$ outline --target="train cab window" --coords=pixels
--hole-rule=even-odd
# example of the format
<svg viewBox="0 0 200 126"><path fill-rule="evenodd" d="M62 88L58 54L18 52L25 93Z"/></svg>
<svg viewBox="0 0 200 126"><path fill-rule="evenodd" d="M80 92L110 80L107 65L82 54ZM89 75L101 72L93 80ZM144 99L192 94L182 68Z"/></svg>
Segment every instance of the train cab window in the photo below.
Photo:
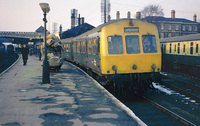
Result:
<svg viewBox="0 0 200 126"><path fill-rule="evenodd" d="M170 42L170 49L169 53L173 52L172 51L172 44Z"/></svg>
<svg viewBox="0 0 200 126"><path fill-rule="evenodd" d="M140 49L139 36L135 35L133 36L127 36L125 37L126 43L126 50L128 54L133 54L140 53Z"/></svg>
<svg viewBox="0 0 200 126"><path fill-rule="evenodd" d="M142 36L143 44L143 49L144 53L156 53L157 52L156 39L154 35L144 35Z"/></svg>
<svg viewBox="0 0 200 126"><path fill-rule="evenodd" d="M108 36L107 41L108 39L108 53L111 54L122 54L123 52L123 47L122 36L118 35L113 35L115 36Z"/></svg>
<svg viewBox="0 0 200 126"><path fill-rule="evenodd" d="M191 42L190 47L190 54L193 54L193 42Z"/></svg>

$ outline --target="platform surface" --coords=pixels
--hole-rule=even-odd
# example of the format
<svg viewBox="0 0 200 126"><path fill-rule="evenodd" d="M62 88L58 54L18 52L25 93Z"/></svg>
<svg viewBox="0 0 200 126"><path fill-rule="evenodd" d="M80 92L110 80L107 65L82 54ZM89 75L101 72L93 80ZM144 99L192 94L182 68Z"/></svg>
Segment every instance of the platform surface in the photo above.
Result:
<svg viewBox="0 0 200 126"><path fill-rule="evenodd" d="M78 68L73 65L65 61L60 71L58 72L51 71L50 76L51 84L42 84L42 70L41 63L38 59L38 57L33 56L29 56L28 65L23 67L21 58L11 69L0 76L0 124L3 126L129 126L146 125L137 117L125 106L115 98L94 80Z"/></svg>

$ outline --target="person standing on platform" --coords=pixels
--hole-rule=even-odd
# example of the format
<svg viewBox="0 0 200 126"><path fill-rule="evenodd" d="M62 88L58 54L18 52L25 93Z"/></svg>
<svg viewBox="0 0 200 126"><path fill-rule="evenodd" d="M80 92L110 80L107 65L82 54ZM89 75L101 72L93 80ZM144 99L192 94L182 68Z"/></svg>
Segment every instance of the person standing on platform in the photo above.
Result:
<svg viewBox="0 0 200 126"><path fill-rule="evenodd" d="M27 65L28 56L29 52L29 49L27 45L23 45L21 49L22 56L23 62L24 67L26 65Z"/></svg>

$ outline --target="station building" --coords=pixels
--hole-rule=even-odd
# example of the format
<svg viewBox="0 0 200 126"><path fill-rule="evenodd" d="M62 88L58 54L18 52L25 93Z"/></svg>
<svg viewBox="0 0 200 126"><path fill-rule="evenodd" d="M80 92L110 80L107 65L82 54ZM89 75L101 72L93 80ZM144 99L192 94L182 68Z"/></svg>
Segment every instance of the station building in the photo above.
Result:
<svg viewBox="0 0 200 126"><path fill-rule="evenodd" d="M194 14L193 19L193 21L187 19L181 18L175 18L175 10L172 10L171 13L171 18L169 18L158 16L149 16L142 19L140 19L154 24L157 26L159 34L159 38L166 38L170 37L181 36L186 35L199 33L199 29L200 23L197 22L197 18L196 14ZM136 17L138 19L142 18L141 17L140 14L141 16L140 12L137 12Z"/></svg>

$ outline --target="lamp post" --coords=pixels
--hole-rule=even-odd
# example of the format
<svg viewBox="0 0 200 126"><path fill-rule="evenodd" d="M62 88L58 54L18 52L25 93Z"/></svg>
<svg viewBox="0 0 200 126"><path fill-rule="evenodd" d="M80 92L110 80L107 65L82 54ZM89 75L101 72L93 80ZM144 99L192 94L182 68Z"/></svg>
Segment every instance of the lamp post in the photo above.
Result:
<svg viewBox="0 0 200 126"><path fill-rule="evenodd" d="M46 36L46 25L47 21L46 16L47 14L50 10L49 4L47 3L41 3L39 4L41 8L44 13L44 19L43 17L44 25L44 36L45 40L44 38L45 44L45 54L43 62L43 73L42 82L43 84L48 83L50 83L50 78L49 67L49 63L47 57L47 51Z"/></svg>

